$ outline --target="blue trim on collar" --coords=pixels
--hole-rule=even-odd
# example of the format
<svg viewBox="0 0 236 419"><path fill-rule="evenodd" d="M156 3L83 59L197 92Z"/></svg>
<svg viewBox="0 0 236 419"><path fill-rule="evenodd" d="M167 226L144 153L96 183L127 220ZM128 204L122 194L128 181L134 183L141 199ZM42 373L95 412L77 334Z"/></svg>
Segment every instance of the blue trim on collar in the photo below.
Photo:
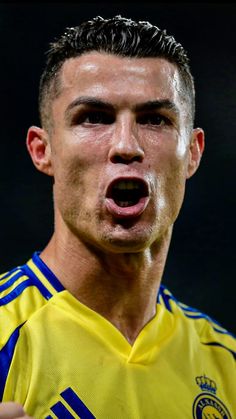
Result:
<svg viewBox="0 0 236 419"><path fill-rule="evenodd" d="M63 286L59 280L55 275L43 261L40 257L40 251L35 251L32 257L32 259L35 264L50 283L55 289L55 290L59 292L65 290L64 286Z"/></svg>

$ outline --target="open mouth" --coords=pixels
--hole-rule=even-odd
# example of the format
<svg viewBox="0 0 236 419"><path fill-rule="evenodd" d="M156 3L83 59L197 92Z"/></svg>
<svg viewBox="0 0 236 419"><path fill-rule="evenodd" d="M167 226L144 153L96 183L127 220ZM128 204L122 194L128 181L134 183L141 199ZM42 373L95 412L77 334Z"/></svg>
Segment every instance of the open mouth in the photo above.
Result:
<svg viewBox="0 0 236 419"><path fill-rule="evenodd" d="M148 197L148 188L145 182L139 179L124 179L118 180L113 182L108 189L107 197L113 200L116 205L122 208L134 206L139 203L142 198Z"/></svg>

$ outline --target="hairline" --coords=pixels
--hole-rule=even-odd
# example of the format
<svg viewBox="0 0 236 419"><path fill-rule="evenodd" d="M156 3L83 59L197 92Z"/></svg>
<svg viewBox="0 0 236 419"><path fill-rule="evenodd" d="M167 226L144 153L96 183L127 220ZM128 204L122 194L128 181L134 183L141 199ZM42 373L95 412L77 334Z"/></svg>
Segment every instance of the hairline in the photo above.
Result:
<svg viewBox="0 0 236 419"><path fill-rule="evenodd" d="M99 50L95 49L93 50L85 51L74 56L68 57L61 61L56 69L55 73L50 78L44 86L43 91L42 99L40 103L40 112L42 127L50 132L52 132L54 124L53 120L52 109L52 105L54 100L59 97L63 89L62 84L62 74L63 68L66 62L73 59L80 58L81 56L88 55L95 53L114 56L119 58L142 59L149 58L158 59L158 60L162 59L171 64L175 67L178 72L182 88L178 92L179 95L187 105L185 106L190 105L190 111L188 117L189 123L192 128L193 126L194 110L192 104L192 100L189 93L189 89L186 85L181 69L175 61L168 57L163 55L154 56L137 56L120 54L113 52L108 52L104 50ZM42 108L46 105L47 111L47 117L44 118ZM192 87L193 101L195 97L194 84ZM187 99L184 92L188 92ZM46 123L45 118L47 121Z"/></svg>

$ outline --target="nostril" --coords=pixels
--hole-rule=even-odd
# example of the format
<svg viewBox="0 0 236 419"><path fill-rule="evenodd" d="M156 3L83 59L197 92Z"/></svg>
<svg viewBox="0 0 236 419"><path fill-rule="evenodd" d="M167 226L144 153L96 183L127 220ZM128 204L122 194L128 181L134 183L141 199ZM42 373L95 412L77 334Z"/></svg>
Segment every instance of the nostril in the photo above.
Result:
<svg viewBox="0 0 236 419"><path fill-rule="evenodd" d="M143 159L142 156L135 156L131 157L127 155L128 156L114 155L111 159L112 163L130 164L132 162L136 162L134 161L141 162L142 162Z"/></svg>

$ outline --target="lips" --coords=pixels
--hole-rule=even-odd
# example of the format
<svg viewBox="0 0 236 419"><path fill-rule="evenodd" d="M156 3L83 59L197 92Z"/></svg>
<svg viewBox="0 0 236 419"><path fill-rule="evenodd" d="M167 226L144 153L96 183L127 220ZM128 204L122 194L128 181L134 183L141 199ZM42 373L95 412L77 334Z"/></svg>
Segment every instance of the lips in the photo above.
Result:
<svg viewBox="0 0 236 419"><path fill-rule="evenodd" d="M149 199L149 195L148 186L146 182L142 179L136 178L120 178L111 182L108 188L106 196L106 207L108 211L114 216L118 218L127 218L136 217L140 215L145 209L148 203Z"/></svg>

